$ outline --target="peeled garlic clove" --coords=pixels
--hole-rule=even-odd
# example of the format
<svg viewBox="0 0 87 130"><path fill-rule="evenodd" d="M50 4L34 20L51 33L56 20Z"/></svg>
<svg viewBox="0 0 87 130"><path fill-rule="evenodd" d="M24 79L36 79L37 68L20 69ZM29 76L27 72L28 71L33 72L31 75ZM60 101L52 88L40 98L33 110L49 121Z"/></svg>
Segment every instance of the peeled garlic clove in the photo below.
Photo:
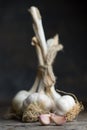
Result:
<svg viewBox="0 0 87 130"><path fill-rule="evenodd" d="M39 116L39 120L42 125L49 125L51 122L50 118L50 114L42 114Z"/></svg>
<svg viewBox="0 0 87 130"><path fill-rule="evenodd" d="M66 122L66 118L63 116L56 115L52 113L51 112L51 116L50 117L53 122L57 125L61 125L65 123Z"/></svg>

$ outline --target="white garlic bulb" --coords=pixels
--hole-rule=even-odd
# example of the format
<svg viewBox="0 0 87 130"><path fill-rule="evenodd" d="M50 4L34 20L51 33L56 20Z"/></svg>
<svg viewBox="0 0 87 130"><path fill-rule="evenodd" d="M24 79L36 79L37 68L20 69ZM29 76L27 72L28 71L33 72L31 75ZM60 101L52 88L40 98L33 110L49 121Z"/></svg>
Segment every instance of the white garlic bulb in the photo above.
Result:
<svg viewBox="0 0 87 130"><path fill-rule="evenodd" d="M15 112L21 111L22 109L23 102L27 97L30 93L27 91L23 90L19 92L15 95L15 96L12 101L12 107Z"/></svg>
<svg viewBox="0 0 87 130"><path fill-rule="evenodd" d="M64 115L72 109L75 105L75 101L73 97L68 95L65 95L63 96L57 100L55 99L53 99L57 101L55 102L56 104L56 113L60 115Z"/></svg>
<svg viewBox="0 0 87 130"><path fill-rule="evenodd" d="M53 85L50 89L49 93L55 104L54 110L53 111L57 113L59 115L64 115L71 110L74 106L75 105L75 101L73 97L69 95L66 95L62 96L57 92L56 91L54 86Z"/></svg>
<svg viewBox="0 0 87 130"><path fill-rule="evenodd" d="M24 101L23 105L23 109L27 107L30 103L37 103L42 105L45 110L49 110L49 111L53 109L54 105L54 104L53 100L44 93L40 92L42 93L34 93L28 96Z"/></svg>

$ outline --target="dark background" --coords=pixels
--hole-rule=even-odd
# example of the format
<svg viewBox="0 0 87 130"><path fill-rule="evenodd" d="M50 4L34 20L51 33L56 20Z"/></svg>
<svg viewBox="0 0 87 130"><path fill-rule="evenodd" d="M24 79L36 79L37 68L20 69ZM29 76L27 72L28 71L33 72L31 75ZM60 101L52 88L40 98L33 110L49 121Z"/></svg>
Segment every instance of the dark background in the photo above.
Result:
<svg viewBox="0 0 87 130"><path fill-rule="evenodd" d="M28 8L33 5L38 7L41 13L45 32L46 38L47 39L54 36L57 32L59 35L60 41L64 46L64 50L57 55L54 65L54 72L57 77L56 89L57 88L63 90L67 92L73 92L79 99L83 99L87 100L87 68L86 70L87 62L86 58L87 30L87 24L86 15L87 17L86 10L87 6L85 2L83 1L78 2L71 0L66 1L64 0L52 0L48 1L42 0L0 0L0 101L11 101L13 96L20 90L24 89L28 90L32 85L34 81L36 75L37 65L37 60L36 53L34 47L31 46L31 39L34 34L32 27L32 22L31 17L28 11L27 12Z"/></svg>

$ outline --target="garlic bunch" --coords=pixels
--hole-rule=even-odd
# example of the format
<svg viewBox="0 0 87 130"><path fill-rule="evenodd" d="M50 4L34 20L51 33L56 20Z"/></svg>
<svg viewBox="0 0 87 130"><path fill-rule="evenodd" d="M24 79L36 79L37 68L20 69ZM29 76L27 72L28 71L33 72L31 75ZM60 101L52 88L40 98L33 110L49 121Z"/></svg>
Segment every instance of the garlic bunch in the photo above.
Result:
<svg viewBox="0 0 87 130"><path fill-rule="evenodd" d="M34 121L38 120L38 116L41 114L45 113L46 114L45 112L50 112L55 113L58 115L64 116L64 118L67 114L67 112L71 121L81 110L81 107L79 103L76 103L75 99L72 96L68 95L61 96L55 89L56 78L53 72L52 64L57 54L57 52L63 49L63 45L61 44L59 44L59 40L58 35L56 35L52 38L51 38L46 41L42 24L41 16L39 10L35 7L32 6L29 10L30 14L31 13L33 20L33 27L36 37L35 35L32 39L32 45L35 46L38 59L38 71L35 82L30 91L27 91L23 90L17 93L15 97L13 98L12 105L13 109L16 113L20 112L23 113L22 120L25 121ZM56 123L57 118L58 119L59 119L58 117L51 115L51 116ZM49 123L49 118L48 121ZM33 106L35 107L32 107ZM73 111L75 112L72 112Z"/></svg>

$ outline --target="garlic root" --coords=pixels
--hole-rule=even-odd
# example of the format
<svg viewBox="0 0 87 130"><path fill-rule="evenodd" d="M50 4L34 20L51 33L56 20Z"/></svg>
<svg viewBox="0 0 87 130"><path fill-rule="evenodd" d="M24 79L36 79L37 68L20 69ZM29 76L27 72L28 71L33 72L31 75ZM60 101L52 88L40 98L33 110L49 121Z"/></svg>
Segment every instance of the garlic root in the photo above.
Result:
<svg viewBox="0 0 87 130"><path fill-rule="evenodd" d="M71 121L75 119L82 110L84 110L84 107L82 103L80 102L76 102L75 106L69 111L67 112L65 116L66 116L66 120L69 121Z"/></svg>
<svg viewBox="0 0 87 130"><path fill-rule="evenodd" d="M22 117L22 121L25 122L34 122L39 120L38 116L39 117L41 114L48 114L49 112L49 111L44 110L42 105L37 103L38 102L33 102L35 103L30 103L30 105L28 105L28 108L27 106L23 113Z"/></svg>

